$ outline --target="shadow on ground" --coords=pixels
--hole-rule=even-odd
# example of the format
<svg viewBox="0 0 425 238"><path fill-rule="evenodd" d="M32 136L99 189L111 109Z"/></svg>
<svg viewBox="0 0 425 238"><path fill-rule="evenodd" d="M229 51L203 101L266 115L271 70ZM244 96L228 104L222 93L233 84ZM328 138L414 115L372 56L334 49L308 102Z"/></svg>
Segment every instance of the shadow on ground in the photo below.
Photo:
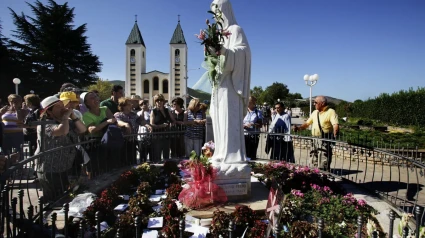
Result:
<svg viewBox="0 0 425 238"><path fill-rule="evenodd" d="M358 174L363 172L364 171L356 170L351 170L343 169L333 168L335 169L331 169L331 173L341 176L344 176L354 174Z"/></svg>
<svg viewBox="0 0 425 238"><path fill-rule="evenodd" d="M415 201L417 193L418 193L422 190L423 186L422 184L412 183L408 184L403 182L389 181L378 181L374 182L368 182L361 184L363 186L373 191L377 191L381 192L386 193L396 192L400 190L408 190L399 195L402 199L401 195L405 197L403 198L409 201Z"/></svg>

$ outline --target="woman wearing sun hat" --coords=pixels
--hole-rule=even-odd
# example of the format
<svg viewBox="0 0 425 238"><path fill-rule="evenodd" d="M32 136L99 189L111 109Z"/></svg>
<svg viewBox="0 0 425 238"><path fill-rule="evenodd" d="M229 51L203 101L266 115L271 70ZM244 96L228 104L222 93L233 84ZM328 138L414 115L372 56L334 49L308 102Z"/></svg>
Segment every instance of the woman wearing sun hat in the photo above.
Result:
<svg viewBox="0 0 425 238"><path fill-rule="evenodd" d="M63 102L55 96L50 96L41 101L41 116L53 123L45 125L44 136L42 139L42 128L39 124L37 128L37 134L38 146L35 153L36 155L43 151L46 151L60 147L65 147L59 151L51 152L47 152L42 155L37 165L37 171L40 184L43 190L43 196L48 200L54 200L58 196L68 189L69 184L68 177L68 170L72 167L76 153L75 147L66 147L76 142L78 135L84 133L86 129L85 125L74 115L73 110L65 108Z"/></svg>

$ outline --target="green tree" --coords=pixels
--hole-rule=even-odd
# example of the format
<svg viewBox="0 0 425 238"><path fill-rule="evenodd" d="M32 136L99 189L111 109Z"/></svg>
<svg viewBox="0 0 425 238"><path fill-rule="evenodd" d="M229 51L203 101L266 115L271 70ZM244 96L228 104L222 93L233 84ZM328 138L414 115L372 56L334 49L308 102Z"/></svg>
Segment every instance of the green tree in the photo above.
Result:
<svg viewBox="0 0 425 238"><path fill-rule="evenodd" d="M251 97L252 96L254 96L257 100L257 104L262 104L261 94L262 94L264 90L263 90L261 86L255 86L254 88L250 90Z"/></svg>
<svg viewBox="0 0 425 238"><path fill-rule="evenodd" d="M88 91L97 90L99 93L100 100L102 101L110 97L111 97L111 93L113 86L113 84L106 80L102 80L101 78L98 78L95 84L89 85L87 88Z"/></svg>
<svg viewBox="0 0 425 238"><path fill-rule="evenodd" d="M282 83L275 82L270 86L269 86L262 92L261 97L261 98L263 102L267 102L269 105L273 105L279 98L282 102L283 101L288 97L289 91L288 86Z"/></svg>
<svg viewBox="0 0 425 238"><path fill-rule="evenodd" d="M6 102L7 96L12 93L14 93L14 85L12 82L13 78L18 77L13 72L15 68L16 68L12 59L12 56L7 44L8 40L8 39L3 36L2 32L2 28L1 21L0 22L0 85L1 83L0 92L0 96L2 103Z"/></svg>
<svg viewBox="0 0 425 238"><path fill-rule="evenodd" d="M35 17L26 16L23 12L20 16L14 10L10 9L16 28L13 32L13 36L16 40L9 40L9 44L12 50L16 53L17 59L21 65L19 74L24 84L26 90L33 89L43 96L50 95L58 90L63 83L68 82L72 83L80 87L85 87L95 82L97 78L96 73L100 72L101 66L97 56L92 53L85 34L87 30L86 23L75 28L74 23L74 8L70 8L67 3L61 5L52 0L48 0L46 5L37 0L34 4L27 3Z"/></svg>

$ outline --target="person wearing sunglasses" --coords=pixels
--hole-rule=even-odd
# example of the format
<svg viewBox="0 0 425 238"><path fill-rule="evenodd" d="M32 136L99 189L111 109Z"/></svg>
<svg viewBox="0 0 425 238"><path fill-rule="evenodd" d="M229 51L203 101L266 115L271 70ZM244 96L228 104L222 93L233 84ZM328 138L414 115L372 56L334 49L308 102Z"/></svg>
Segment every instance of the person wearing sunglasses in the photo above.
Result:
<svg viewBox="0 0 425 238"><path fill-rule="evenodd" d="M327 98L323 96L317 96L314 101L315 108L316 110L312 112L309 119L302 125L293 129L297 131L303 130L307 128L312 124L312 128L311 132L313 137L324 138L324 139L333 140L336 138L339 131L338 116L334 109L329 108L327 102ZM315 145L316 147L320 147L319 143L326 151L326 157L327 161L324 161L319 167L325 170L330 171L330 165L332 161L332 142L326 141L318 141ZM313 161L313 164L317 163L317 161Z"/></svg>

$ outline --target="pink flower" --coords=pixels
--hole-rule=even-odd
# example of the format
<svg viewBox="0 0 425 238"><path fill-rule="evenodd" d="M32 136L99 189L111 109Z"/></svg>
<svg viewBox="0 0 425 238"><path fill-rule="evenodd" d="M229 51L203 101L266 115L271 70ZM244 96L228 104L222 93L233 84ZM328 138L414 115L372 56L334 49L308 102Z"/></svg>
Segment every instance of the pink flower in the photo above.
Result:
<svg viewBox="0 0 425 238"><path fill-rule="evenodd" d="M294 188L291 192L291 194L293 194L295 196L303 198L304 196L304 194L299 190L295 190Z"/></svg>
<svg viewBox="0 0 425 238"><path fill-rule="evenodd" d="M322 189L319 185L313 184L311 186L314 190L321 191Z"/></svg>
<svg viewBox="0 0 425 238"><path fill-rule="evenodd" d="M222 35L227 38L229 37L232 33L228 31L222 31Z"/></svg>
<svg viewBox="0 0 425 238"><path fill-rule="evenodd" d="M201 40L205 40L206 36L205 32L202 30L200 30L200 34L199 35L195 34L196 37Z"/></svg>
<svg viewBox="0 0 425 238"><path fill-rule="evenodd" d="M327 192L332 194L332 190L327 186L324 186L323 191Z"/></svg>
<svg viewBox="0 0 425 238"><path fill-rule="evenodd" d="M367 205L366 201L363 199L359 199L358 202L359 205L362 206L362 207Z"/></svg>

